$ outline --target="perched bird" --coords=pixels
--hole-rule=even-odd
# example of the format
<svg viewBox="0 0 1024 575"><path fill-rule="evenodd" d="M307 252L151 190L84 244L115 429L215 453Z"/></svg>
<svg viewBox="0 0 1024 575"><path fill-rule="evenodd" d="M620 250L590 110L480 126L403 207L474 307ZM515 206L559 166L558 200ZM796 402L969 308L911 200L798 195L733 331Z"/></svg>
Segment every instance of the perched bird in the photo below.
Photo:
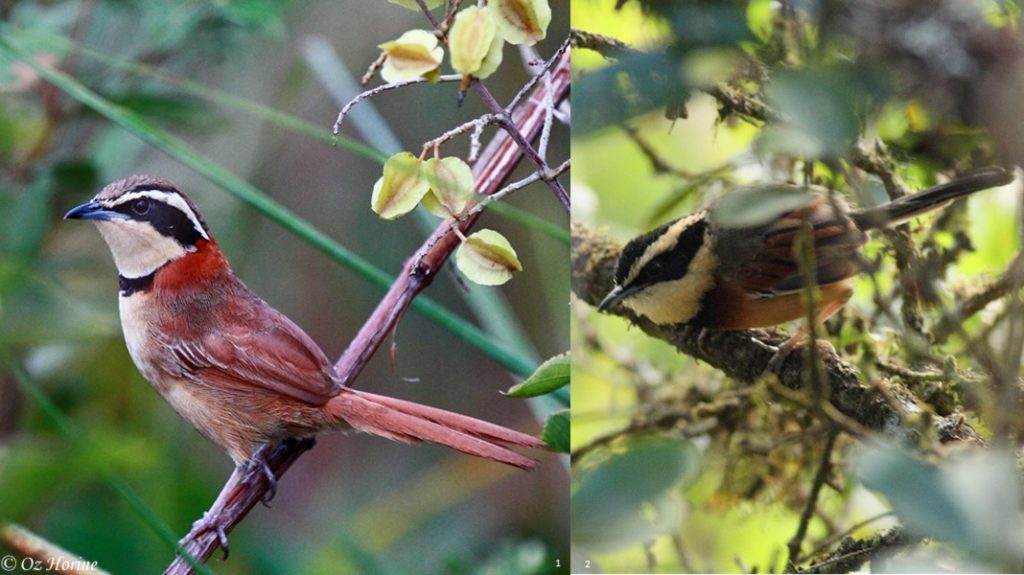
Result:
<svg viewBox="0 0 1024 575"><path fill-rule="evenodd" d="M806 311L800 295L808 283L793 247L806 221L813 238L815 284L820 288L821 298L816 320L820 323L844 306L853 293L853 278L862 271L858 251L866 241L866 231L894 226L965 195L1011 182L1014 176L1001 168L989 168L877 207L851 209L838 197L818 188L791 188L807 192L802 207L766 214L757 224L741 225L723 223L719 203L691 215L667 223L627 243L617 262L614 288L597 307L603 312L619 304L659 325L680 324L708 330L736 330L770 327L803 317ZM780 348L776 363L807 334L802 330ZM748 197L756 202L757 190Z"/></svg>
<svg viewBox="0 0 1024 575"><path fill-rule="evenodd" d="M170 181L149 176L133 176L107 185L93 200L69 211L64 218L92 220L109 246L119 273L121 322L128 350L139 371L177 412L213 442L224 448L237 466L251 464L260 445L293 437L307 437L326 430L351 428L406 443L430 441L473 455L529 470L537 462L499 444L541 448L546 445L534 437L487 422L423 405L360 391L341 385L329 359L304 331L246 287L233 272L193 202Z"/></svg>

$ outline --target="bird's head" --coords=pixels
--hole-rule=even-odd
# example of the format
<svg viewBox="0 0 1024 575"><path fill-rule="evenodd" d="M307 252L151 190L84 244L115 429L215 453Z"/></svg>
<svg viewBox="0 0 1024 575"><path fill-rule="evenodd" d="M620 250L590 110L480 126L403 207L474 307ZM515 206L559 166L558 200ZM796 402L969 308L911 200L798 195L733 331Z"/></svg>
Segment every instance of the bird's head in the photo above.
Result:
<svg viewBox="0 0 1024 575"><path fill-rule="evenodd" d="M615 275L615 287L598 306L599 311L606 311L619 304L659 324L687 323L700 311L700 299L713 284L714 253L709 249L708 227L705 212L698 213L670 222L629 242L624 248L618 260Z"/></svg>
<svg viewBox="0 0 1024 575"><path fill-rule="evenodd" d="M197 251L212 241L212 235L192 201L170 181L150 176L133 176L108 184L89 202L73 208L64 217L68 219L93 220L110 248L120 275L129 279L147 277L168 263Z"/></svg>

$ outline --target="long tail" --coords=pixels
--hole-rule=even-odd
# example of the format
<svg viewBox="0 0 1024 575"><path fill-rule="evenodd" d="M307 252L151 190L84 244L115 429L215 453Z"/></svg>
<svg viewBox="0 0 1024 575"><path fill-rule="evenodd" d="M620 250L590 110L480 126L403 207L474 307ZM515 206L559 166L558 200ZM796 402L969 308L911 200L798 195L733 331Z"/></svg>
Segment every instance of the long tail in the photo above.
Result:
<svg viewBox="0 0 1024 575"><path fill-rule="evenodd" d="M850 216L860 229L864 230L888 227L901 223L936 208L956 198L990 188L1008 184L1013 180L1013 174L1002 168L993 167L982 169L949 182L899 199L878 207L855 210L851 212Z"/></svg>
<svg viewBox="0 0 1024 575"><path fill-rule="evenodd" d="M465 453L529 470L536 464L535 460L520 454L499 444L503 443L535 448L545 448L545 443L532 436L470 417L416 403L345 388L341 393L330 400L326 407L329 414L358 430L406 443L428 441L444 445Z"/></svg>

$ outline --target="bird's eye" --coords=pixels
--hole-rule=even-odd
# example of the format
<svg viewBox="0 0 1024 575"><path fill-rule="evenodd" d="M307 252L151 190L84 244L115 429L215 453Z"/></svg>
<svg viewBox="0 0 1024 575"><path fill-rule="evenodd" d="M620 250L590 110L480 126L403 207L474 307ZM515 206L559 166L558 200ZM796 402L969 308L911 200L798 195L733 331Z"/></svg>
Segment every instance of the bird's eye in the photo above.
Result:
<svg viewBox="0 0 1024 575"><path fill-rule="evenodd" d="M139 198L132 202L131 208L134 213L138 215L145 215L150 209L151 202L150 202L149 198Z"/></svg>

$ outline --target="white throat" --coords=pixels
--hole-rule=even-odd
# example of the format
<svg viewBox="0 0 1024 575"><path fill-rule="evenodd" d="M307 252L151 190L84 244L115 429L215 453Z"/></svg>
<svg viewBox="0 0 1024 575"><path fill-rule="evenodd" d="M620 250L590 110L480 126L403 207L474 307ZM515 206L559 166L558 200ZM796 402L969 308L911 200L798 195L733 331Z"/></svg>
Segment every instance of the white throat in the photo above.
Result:
<svg viewBox="0 0 1024 575"><path fill-rule="evenodd" d="M120 275L130 279L148 276L167 263L183 256L190 251L186 249L174 239L161 234L148 223L124 219L117 219L108 221L95 221L98 229L109 246Z"/></svg>

